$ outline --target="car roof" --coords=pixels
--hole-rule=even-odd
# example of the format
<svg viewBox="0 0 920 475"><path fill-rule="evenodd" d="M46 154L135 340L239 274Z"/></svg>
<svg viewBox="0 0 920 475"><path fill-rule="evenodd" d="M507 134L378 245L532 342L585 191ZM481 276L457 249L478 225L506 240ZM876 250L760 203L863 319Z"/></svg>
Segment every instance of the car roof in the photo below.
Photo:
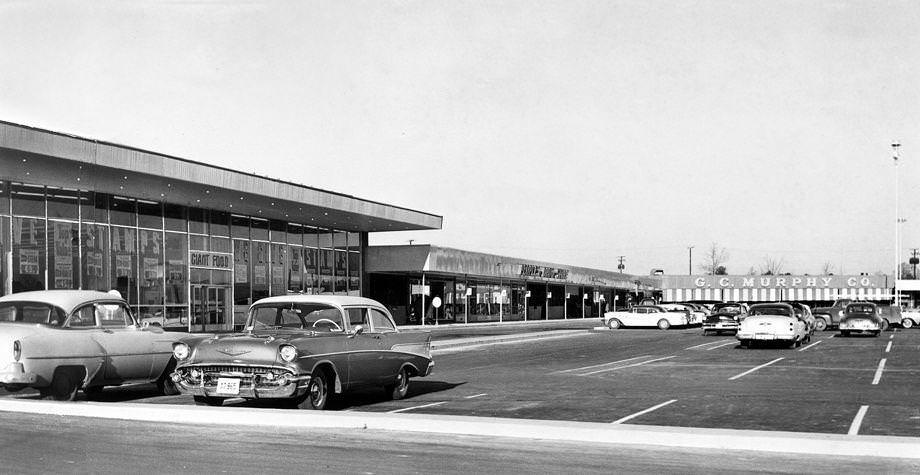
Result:
<svg viewBox="0 0 920 475"><path fill-rule="evenodd" d="M264 298L257 301L252 304L253 306L258 305L276 303L320 303L338 307L355 306L373 306L385 308L384 305L375 300L363 297L353 296L330 295L289 294L291 295L282 295Z"/></svg>
<svg viewBox="0 0 920 475"><path fill-rule="evenodd" d="M15 293L0 297L0 303L12 301L21 301L40 302L59 307L69 314L76 307L90 301L97 301L102 300L124 302L122 298L106 292L90 290L43 290L41 291L31 291Z"/></svg>

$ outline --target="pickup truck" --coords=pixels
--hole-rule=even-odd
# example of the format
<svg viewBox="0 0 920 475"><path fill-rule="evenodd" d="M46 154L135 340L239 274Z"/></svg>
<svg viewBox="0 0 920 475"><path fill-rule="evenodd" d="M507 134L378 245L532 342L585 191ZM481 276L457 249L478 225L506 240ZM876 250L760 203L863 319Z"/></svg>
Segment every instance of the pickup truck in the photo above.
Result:
<svg viewBox="0 0 920 475"><path fill-rule="evenodd" d="M815 326L816 331L822 331L829 328L838 326L845 313L844 311L847 305L855 301L852 299L837 299L831 307L818 307L814 309L813 313L816 319ZM883 330L887 330L890 325L895 324L900 325L904 328L909 328L920 322L917 321L920 315L912 316L907 313L903 314L898 307L890 305L877 305L880 311L880 315L883 320Z"/></svg>

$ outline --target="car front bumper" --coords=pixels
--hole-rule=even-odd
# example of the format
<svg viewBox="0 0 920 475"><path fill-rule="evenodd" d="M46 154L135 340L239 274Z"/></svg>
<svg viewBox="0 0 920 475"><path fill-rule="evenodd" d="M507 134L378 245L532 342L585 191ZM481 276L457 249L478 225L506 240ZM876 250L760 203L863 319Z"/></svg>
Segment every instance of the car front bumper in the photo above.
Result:
<svg viewBox="0 0 920 475"><path fill-rule="evenodd" d="M25 372L22 362L15 362L0 371L0 387L11 386L18 387L33 385L38 382L38 378L36 374L29 372Z"/></svg>
<svg viewBox="0 0 920 475"><path fill-rule="evenodd" d="M710 323L704 322L701 327L703 331L712 330L726 331L729 330L737 331L741 325L735 322L727 323L729 322Z"/></svg>
<svg viewBox="0 0 920 475"><path fill-rule="evenodd" d="M178 368L170 377L182 393L196 396L256 399L282 399L298 397L306 393L310 379L309 375L300 376L286 375L281 378L268 380L262 374L234 372L208 372L199 370L197 374L192 373L193 368Z"/></svg>

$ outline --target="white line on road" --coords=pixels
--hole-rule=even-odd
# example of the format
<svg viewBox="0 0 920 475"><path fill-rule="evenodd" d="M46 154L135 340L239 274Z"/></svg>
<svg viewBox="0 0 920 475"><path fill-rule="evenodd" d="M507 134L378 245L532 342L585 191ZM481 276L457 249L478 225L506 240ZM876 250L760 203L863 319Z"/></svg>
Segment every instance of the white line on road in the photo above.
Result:
<svg viewBox="0 0 920 475"><path fill-rule="evenodd" d="M480 393L482 394L478 394L467 396L466 395L465 399L471 399L480 397L485 396L488 394L486 393Z"/></svg>
<svg viewBox="0 0 920 475"><path fill-rule="evenodd" d="M811 347L812 347L820 343L825 340L819 340L806 346L798 350L799 352L804 351Z"/></svg>
<svg viewBox="0 0 920 475"><path fill-rule="evenodd" d="M892 342L890 341L889 341L886 347L885 352L888 353L890 352L892 346Z"/></svg>
<svg viewBox="0 0 920 475"><path fill-rule="evenodd" d="M674 399L657 405L622 418L612 422L612 424L621 424L624 422L647 413L651 412L660 408L668 405L677 401L678 400Z"/></svg>
<svg viewBox="0 0 920 475"><path fill-rule="evenodd" d="M847 435L857 435L865 415L868 409L869 405L862 405L858 411L853 421L852 422Z"/></svg>
<svg viewBox="0 0 920 475"><path fill-rule="evenodd" d="M687 350L694 349L709 345L718 344L718 343L726 341L727 340L722 339L711 342L708 342L686 348L684 349Z"/></svg>
<svg viewBox="0 0 920 475"><path fill-rule="evenodd" d="M573 372L582 370L595 368L603 366L607 366L634 360L648 357L653 355L642 355L644 356L639 356L622 360L594 365L583 367L565 370L558 371L558 373Z"/></svg>
<svg viewBox="0 0 920 475"><path fill-rule="evenodd" d="M783 357L780 357L762 365L755 367L751 369L729 378L729 380L734 380L744 376L753 372L760 369L773 364L784 359Z"/></svg>
<svg viewBox="0 0 920 475"><path fill-rule="evenodd" d="M884 358L880 360L880 361L873 380L871 384L876 386L879 382L886 363L886 359Z"/></svg>
<svg viewBox="0 0 920 475"><path fill-rule="evenodd" d="M435 406L444 404L448 401L441 401L443 402L438 402L417 406L405 408L389 411L386 413L398 413L422 408Z"/></svg>
<svg viewBox="0 0 920 475"><path fill-rule="evenodd" d="M667 356L669 357L664 357L631 364L622 366L619 366L611 368L607 368L585 373L580 373L579 376L586 376L598 373L617 370L620 369L638 366L654 362L668 359L677 357L675 356Z"/></svg>
<svg viewBox="0 0 920 475"><path fill-rule="evenodd" d="M730 345L737 345L739 341L735 340L731 340L719 345L711 347L712 348L707 348L706 351L711 351L715 349Z"/></svg>
<svg viewBox="0 0 920 475"><path fill-rule="evenodd" d="M889 339L892 340L893 340L894 336L894 334L892 334Z"/></svg>

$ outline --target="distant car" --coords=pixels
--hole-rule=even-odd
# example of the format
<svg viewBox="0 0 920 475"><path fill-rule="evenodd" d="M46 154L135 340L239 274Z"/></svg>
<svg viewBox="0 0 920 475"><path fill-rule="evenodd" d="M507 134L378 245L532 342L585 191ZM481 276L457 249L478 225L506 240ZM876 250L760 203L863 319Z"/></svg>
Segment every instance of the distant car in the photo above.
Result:
<svg viewBox="0 0 920 475"><path fill-rule="evenodd" d="M669 311L679 311L686 312L689 317L689 325L699 325L708 312L702 310L693 304L677 303L666 303L659 305Z"/></svg>
<svg viewBox="0 0 920 475"><path fill-rule="evenodd" d="M741 323L736 335L742 347L748 347L758 342L777 342L791 347L801 345L807 336L807 326L806 322L797 317L795 308L787 303L762 303L752 305L749 310L749 315Z"/></svg>
<svg viewBox="0 0 920 475"><path fill-rule="evenodd" d="M715 304L711 313L705 317L701 327L704 335L710 332L718 334L724 332L736 333L742 320L748 316L748 306L743 303L728 302Z"/></svg>
<svg viewBox="0 0 920 475"><path fill-rule="evenodd" d="M620 311L608 312L604 314L604 325L611 329L617 329L623 327L656 327L665 330L673 326L687 326L690 322L690 317L687 311L670 311L662 306L652 305L639 305L625 311Z"/></svg>
<svg viewBox="0 0 920 475"><path fill-rule="evenodd" d="M96 393L104 387L133 382L155 382L165 395L179 394L169 376L175 362L172 358L172 346L183 334L165 333L162 329L139 325L124 300L110 293L75 290L50 290L15 293L0 298L0 386L13 392L28 388L36 388L42 397L58 400L73 400L81 388L88 394Z"/></svg>
<svg viewBox="0 0 920 475"><path fill-rule="evenodd" d="M870 302L855 302L849 304L845 307L844 316L840 321L839 325L839 329L841 336L848 336L855 333L866 334L878 336L884 328L884 321L881 316L879 307L875 304Z"/></svg>
<svg viewBox="0 0 920 475"><path fill-rule="evenodd" d="M192 394L197 405L221 405L226 398L271 399L305 409L325 409L334 395L361 387L383 387L390 398L399 400L407 395L410 377L428 377L434 365L430 352L430 334L426 332L399 332L387 308L376 301L361 297L317 295L289 295L261 299L251 306L243 333L211 336L174 345L174 356L179 361L171 378L183 393Z"/></svg>
<svg viewBox="0 0 920 475"><path fill-rule="evenodd" d="M809 342L817 328L817 320L808 305L798 302L787 302L792 306L795 311L796 318L802 321L806 324L806 333L805 342Z"/></svg>

